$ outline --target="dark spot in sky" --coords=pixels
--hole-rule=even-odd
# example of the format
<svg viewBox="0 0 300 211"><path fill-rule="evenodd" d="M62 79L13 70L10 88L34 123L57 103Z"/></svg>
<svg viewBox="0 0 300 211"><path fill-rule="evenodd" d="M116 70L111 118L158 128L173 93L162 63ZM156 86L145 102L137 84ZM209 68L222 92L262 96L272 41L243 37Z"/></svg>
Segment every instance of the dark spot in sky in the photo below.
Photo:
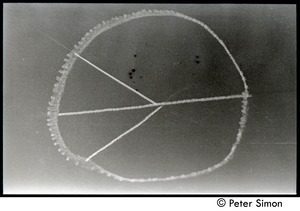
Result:
<svg viewBox="0 0 300 211"><path fill-rule="evenodd" d="M201 62L198 61L194 61L198 64Z"/></svg>
<svg viewBox="0 0 300 211"><path fill-rule="evenodd" d="M132 79L132 76L130 76L130 79Z"/></svg>
<svg viewBox="0 0 300 211"><path fill-rule="evenodd" d="M142 78L142 76L139 77Z"/></svg>
<svg viewBox="0 0 300 211"><path fill-rule="evenodd" d="M135 81L132 82L135 83Z"/></svg>
<svg viewBox="0 0 300 211"><path fill-rule="evenodd" d="M132 74L130 71L129 73L130 77Z"/></svg>
<svg viewBox="0 0 300 211"><path fill-rule="evenodd" d="M198 54L196 57L197 58L199 58Z"/></svg>
<svg viewBox="0 0 300 211"><path fill-rule="evenodd" d="M132 69L132 72L135 72L135 69Z"/></svg>
<svg viewBox="0 0 300 211"><path fill-rule="evenodd" d="M138 91L138 89L136 89L134 90Z"/></svg>
<svg viewBox="0 0 300 211"><path fill-rule="evenodd" d="M137 57L137 55L134 55L134 57Z"/></svg>

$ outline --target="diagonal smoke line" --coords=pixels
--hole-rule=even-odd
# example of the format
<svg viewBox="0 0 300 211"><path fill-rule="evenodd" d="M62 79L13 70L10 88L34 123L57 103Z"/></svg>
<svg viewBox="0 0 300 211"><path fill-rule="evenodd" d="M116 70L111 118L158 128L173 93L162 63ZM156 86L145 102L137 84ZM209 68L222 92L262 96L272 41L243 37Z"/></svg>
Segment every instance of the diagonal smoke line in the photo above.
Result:
<svg viewBox="0 0 300 211"><path fill-rule="evenodd" d="M117 82L126 88L135 93L149 102L153 104L156 104L156 102L147 97L134 89L129 86L123 82L113 76L109 74L105 71L95 65L89 61L79 55L75 53L74 54L87 63L104 74L110 78Z"/></svg>
<svg viewBox="0 0 300 211"><path fill-rule="evenodd" d="M136 94L143 98L149 102L153 104L155 104L155 101L147 97L141 93L137 91L123 82L116 78L100 68L95 65L89 61L78 54L74 52L73 52L76 56L82 60L96 69L110 78L123 86ZM37 29L36 30L38 31L43 35L49 39L53 41L64 48L72 52L72 50L67 47L56 40L48 35L42 32L41 30Z"/></svg>
<svg viewBox="0 0 300 211"><path fill-rule="evenodd" d="M119 140L123 137L137 128L147 121L149 118L162 108L164 106L161 106L157 108L143 119L143 120L138 123L137 124L126 131L110 142L100 149L95 152L86 159L86 161L90 160L91 158L95 156L102 151L110 146L114 143Z"/></svg>

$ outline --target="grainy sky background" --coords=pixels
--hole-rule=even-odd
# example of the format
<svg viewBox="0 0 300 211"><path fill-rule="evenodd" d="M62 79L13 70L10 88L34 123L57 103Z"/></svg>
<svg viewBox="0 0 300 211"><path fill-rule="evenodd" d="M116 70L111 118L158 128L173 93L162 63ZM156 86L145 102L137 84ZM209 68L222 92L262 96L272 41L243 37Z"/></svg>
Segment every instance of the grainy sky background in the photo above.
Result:
<svg viewBox="0 0 300 211"><path fill-rule="evenodd" d="M295 92L296 12L294 5L139 5L49 4L4 4L4 193L294 193L296 185L296 158ZM171 9L193 17L207 24L225 43L244 72L253 97L249 99L249 116L246 129L233 159L225 166L207 175L190 179L161 183L135 184L116 181L66 162L53 145L46 123L46 113L56 76L68 51L42 35L38 29L71 49L84 34L103 20L144 9ZM174 17L150 17L131 21L107 31L98 37L87 47L82 56L155 101L175 100L239 94L243 91L241 79L221 45L199 25ZM241 111L241 99L219 101L171 106L163 108L142 126L93 158L94 161L108 170L126 177L160 177L183 174L204 169L224 159L236 138ZM147 102L78 59L68 78L60 108L61 112L86 110L146 104ZM132 111L63 117L59 118L60 131L66 143L73 152L86 157L138 122L154 109L144 109ZM133 69L132 78L128 75Z"/></svg>

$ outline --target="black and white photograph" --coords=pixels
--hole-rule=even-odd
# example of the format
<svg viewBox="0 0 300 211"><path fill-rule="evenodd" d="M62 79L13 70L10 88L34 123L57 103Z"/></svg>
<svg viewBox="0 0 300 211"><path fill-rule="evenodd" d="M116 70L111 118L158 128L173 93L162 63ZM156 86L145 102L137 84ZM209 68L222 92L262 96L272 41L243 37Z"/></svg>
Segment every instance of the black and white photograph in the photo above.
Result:
<svg viewBox="0 0 300 211"><path fill-rule="evenodd" d="M120 4L64 3L5 3L3 7L3 194L94 194L98 195L107 194L115 195L146 194L154 195L171 194L296 194L296 154L296 5L290 4Z"/></svg>

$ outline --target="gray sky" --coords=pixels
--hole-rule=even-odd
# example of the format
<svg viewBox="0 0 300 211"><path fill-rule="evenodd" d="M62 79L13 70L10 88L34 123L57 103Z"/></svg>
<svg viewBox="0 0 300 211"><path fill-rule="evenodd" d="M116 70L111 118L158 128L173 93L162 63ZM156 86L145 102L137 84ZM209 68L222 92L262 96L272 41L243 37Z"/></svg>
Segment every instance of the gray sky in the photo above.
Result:
<svg viewBox="0 0 300 211"><path fill-rule="evenodd" d="M4 9L4 191L8 193L126 193L131 192L160 193L164 192L187 193L270 193L295 192L295 159L296 155L295 142L295 10L295 6L215 5L148 5L36 4L5 4ZM225 166L207 175L191 179L162 183L140 184L122 183L68 163L53 145L46 123L46 113L56 76L68 51L44 36L35 29L42 31L71 49L86 32L102 21L142 9L172 9L204 22L224 41L244 73L253 97L249 99L249 118L243 138L232 160ZM87 47L82 56L117 78L155 101L177 100L239 94L243 91L241 79L223 48L201 26L173 17L153 17L131 21L107 31L98 37ZM98 155L92 160L108 170L126 177L160 177L183 174L204 169L224 159L236 138L241 111L241 99L170 106L162 109L143 125ZM77 60L68 78L60 108L61 112L88 110L146 104L147 102L102 74L84 62ZM86 157L144 118L153 108L140 110L90 115L59 117L59 124L61 133L66 143L73 152Z"/></svg>

